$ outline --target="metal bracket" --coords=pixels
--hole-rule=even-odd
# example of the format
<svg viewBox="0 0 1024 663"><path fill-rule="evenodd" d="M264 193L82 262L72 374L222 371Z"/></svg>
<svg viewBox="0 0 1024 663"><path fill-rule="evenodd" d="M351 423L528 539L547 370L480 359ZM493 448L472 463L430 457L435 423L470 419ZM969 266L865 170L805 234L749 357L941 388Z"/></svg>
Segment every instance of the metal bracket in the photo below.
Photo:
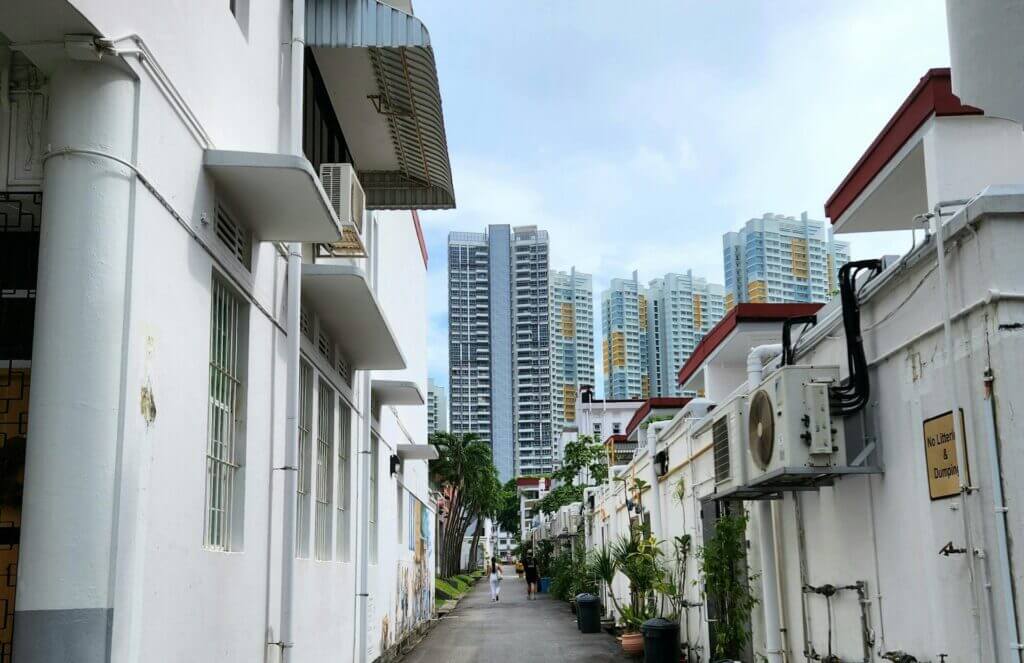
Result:
<svg viewBox="0 0 1024 663"><path fill-rule="evenodd" d="M299 468L294 466L283 466L281 467L275 467L274 470L276 471L280 470L289 471L298 471Z"/></svg>

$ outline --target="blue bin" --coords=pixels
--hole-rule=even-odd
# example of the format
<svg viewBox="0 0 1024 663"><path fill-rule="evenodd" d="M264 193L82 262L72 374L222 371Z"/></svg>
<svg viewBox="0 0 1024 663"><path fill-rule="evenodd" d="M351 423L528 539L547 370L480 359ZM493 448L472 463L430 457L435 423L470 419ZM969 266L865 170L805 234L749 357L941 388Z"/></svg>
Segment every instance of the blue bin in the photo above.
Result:
<svg viewBox="0 0 1024 663"><path fill-rule="evenodd" d="M551 580L549 577L541 577L539 581L539 589L540 593L548 593Z"/></svg>

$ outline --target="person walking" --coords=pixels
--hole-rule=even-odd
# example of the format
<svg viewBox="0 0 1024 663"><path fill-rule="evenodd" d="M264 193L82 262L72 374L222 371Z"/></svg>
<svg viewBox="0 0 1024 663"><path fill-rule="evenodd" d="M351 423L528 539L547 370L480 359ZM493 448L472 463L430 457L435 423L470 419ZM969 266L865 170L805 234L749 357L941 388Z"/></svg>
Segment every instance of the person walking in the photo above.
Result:
<svg viewBox="0 0 1024 663"><path fill-rule="evenodd" d="M539 577L539 570L533 555L529 555L525 558L524 565L524 569L527 585L528 600L535 600L538 589Z"/></svg>
<svg viewBox="0 0 1024 663"><path fill-rule="evenodd" d="M515 563L515 568L518 579L522 580L524 576L524 565L522 559L517 559Z"/></svg>
<svg viewBox="0 0 1024 663"><path fill-rule="evenodd" d="M492 557L491 564L490 575L489 577L492 602L498 602L500 599L500 592L502 576L502 568L498 561L497 557Z"/></svg>

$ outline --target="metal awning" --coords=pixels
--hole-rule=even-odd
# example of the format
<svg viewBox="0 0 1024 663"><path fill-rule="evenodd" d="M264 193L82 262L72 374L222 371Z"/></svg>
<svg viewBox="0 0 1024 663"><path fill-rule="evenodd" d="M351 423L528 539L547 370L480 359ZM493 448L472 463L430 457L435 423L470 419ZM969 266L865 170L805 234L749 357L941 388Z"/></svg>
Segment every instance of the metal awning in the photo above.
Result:
<svg viewBox="0 0 1024 663"><path fill-rule="evenodd" d="M206 150L204 154L204 167L214 180L216 197L228 202L228 209L239 216L257 239L264 241L331 242L339 240L342 235L341 225L331 206L318 177L306 159L297 155L217 150Z"/></svg>
<svg viewBox="0 0 1024 663"><path fill-rule="evenodd" d="M399 444L397 448L398 455L404 460L435 460L440 458L436 447L430 444Z"/></svg>
<svg viewBox="0 0 1024 663"><path fill-rule="evenodd" d="M302 299L315 311L333 339L341 348L353 369L365 370L370 369L393 370L406 368L406 363L393 333L361 269L349 265L327 264L304 264L302 271Z"/></svg>
<svg viewBox="0 0 1024 663"><path fill-rule="evenodd" d="M425 405L425 399L416 382L401 380L383 380L373 379L371 385L371 390L373 394L382 405Z"/></svg>
<svg viewBox="0 0 1024 663"><path fill-rule="evenodd" d="M354 159L369 209L448 209L456 207L436 65L428 31L418 18L378 0L306 0L306 45L311 48Z"/></svg>

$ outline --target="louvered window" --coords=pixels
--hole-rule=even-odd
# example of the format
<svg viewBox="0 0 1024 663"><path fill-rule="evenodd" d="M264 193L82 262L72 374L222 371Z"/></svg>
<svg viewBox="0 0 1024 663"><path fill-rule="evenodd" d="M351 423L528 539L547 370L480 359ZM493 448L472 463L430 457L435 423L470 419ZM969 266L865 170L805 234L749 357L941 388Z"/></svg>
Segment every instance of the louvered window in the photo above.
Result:
<svg viewBox="0 0 1024 663"><path fill-rule="evenodd" d="M728 417L723 417L714 422L712 430L714 467L716 483L721 483L730 479L730 452L728 422Z"/></svg>
<svg viewBox="0 0 1024 663"><path fill-rule="evenodd" d="M251 271L252 243L251 233L229 216L223 208L217 207L216 214L215 231L218 238L231 252L238 260L244 268Z"/></svg>
<svg viewBox="0 0 1024 663"><path fill-rule="evenodd" d="M332 344L329 335L322 331L318 334L317 347L320 354L330 361Z"/></svg>
<svg viewBox="0 0 1024 663"><path fill-rule="evenodd" d="M348 361L340 351L337 354L337 369L345 384L351 387L352 383L351 367Z"/></svg>
<svg viewBox="0 0 1024 663"><path fill-rule="evenodd" d="M302 334L308 339L312 341L312 317L308 310L304 309L300 309L300 326Z"/></svg>

